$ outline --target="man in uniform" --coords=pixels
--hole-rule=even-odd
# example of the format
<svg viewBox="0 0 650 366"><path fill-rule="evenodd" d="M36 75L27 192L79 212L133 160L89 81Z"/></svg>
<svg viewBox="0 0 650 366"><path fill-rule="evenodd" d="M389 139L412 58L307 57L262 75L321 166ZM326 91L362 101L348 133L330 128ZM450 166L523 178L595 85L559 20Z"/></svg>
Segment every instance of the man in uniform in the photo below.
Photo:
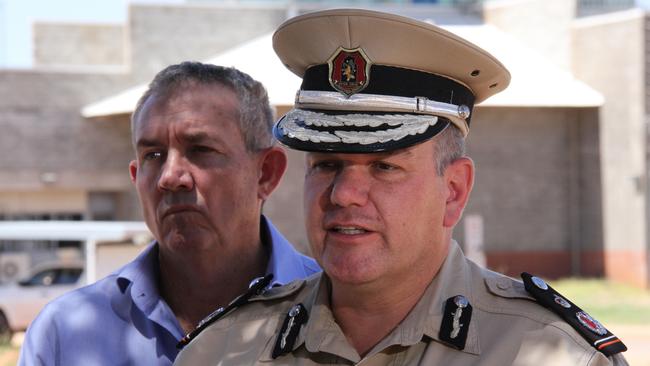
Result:
<svg viewBox="0 0 650 366"><path fill-rule="evenodd" d="M287 365L341 364L346 365L606 365L627 363L619 353L626 349L619 339L596 321L537 277L522 273L523 283L485 269L466 259L451 235L469 198L474 176L474 163L464 154L464 139L468 132L474 104L507 87L510 76L506 69L488 53L458 37L432 25L388 14L359 10L332 10L299 16L282 24L274 36L274 48L285 65L304 79L293 109L277 123L275 133L282 143L307 152L304 196L307 230L312 251L325 273L250 297L249 303L231 312L198 335L179 355L177 365L254 365L272 363Z"/></svg>
<svg viewBox="0 0 650 366"><path fill-rule="evenodd" d="M246 74L234 69L192 62L185 62L166 68L158 74L138 103L132 118L132 131L137 158L130 163L130 174L140 199L147 225L156 239L137 259L97 283L70 293L49 304L29 327L21 354L19 365L170 365L178 354L177 344L199 321L218 307L225 306L248 287L250 281L259 276L274 274L273 282L264 285L284 284L320 270L313 260L296 252L292 246L261 213L263 203L278 184L286 168L286 153L274 144L272 133L272 114L264 86Z"/></svg>

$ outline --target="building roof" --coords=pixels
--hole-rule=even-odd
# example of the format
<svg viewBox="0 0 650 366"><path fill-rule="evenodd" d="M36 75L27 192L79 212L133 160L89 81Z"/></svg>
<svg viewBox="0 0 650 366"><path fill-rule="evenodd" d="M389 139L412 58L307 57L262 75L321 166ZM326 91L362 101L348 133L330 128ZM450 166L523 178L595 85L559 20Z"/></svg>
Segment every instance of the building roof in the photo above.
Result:
<svg viewBox="0 0 650 366"><path fill-rule="evenodd" d="M450 26L446 29L482 47L502 62L509 70L512 76L510 84L507 89L483 102L479 106L512 107L598 107L604 103L604 97L600 93L576 78L569 72L552 63L541 53L527 46L510 35L491 25L480 25L478 26Z"/></svg>
<svg viewBox="0 0 650 366"><path fill-rule="evenodd" d="M148 241L151 235L145 223L144 222L104 221L2 221L0 224L0 240L73 240L118 241L127 240L144 237Z"/></svg>
<svg viewBox="0 0 650 366"><path fill-rule="evenodd" d="M511 84L505 91L483 102L480 106L507 107L598 107L605 101L602 95L577 79L570 73L552 64L542 55L527 47L509 35L490 25L445 26L444 28L478 45L491 53L508 68L512 76ZM205 62L226 66L234 66L247 73L267 87L271 104L275 106L289 106L293 104L296 92L299 88L301 80L283 66L272 49L271 33L240 45L210 59ZM147 85L142 84L83 107L81 115L87 118L103 117L131 113L134 109L137 101L146 89Z"/></svg>

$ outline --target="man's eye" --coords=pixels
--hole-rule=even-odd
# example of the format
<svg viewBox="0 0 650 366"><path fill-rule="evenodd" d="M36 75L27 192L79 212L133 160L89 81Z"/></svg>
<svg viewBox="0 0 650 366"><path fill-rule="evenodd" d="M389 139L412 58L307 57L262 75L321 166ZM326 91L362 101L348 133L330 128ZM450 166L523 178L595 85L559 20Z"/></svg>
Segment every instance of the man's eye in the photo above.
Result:
<svg viewBox="0 0 650 366"><path fill-rule="evenodd" d="M311 167L312 170L328 171L332 171L337 169L337 168L341 165L336 162L332 161L317 161L319 162L314 162Z"/></svg>
<svg viewBox="0 0 650 366"><path fill-rule="evenodd" d="M153 152L148 152L143 155L143 159L146 161L150 161L152 160L159 159L162 155L162 153L158 151L151 151Z"/></svg>
<svg viewBox="0 0 650 366"><path fill-rule="evenodd" d="M380 171L390 171L398 169L394 166L390 164L383 162L375 162L373 165L375 169L379 170Z"/></svg>
<svg viewBox="0 0 650 366"><path fill-rule="evenodd" d="M192 152L199 153L206 153L214 151L211 147L199 145L195 146L194 145L191 149Z"/></svg>

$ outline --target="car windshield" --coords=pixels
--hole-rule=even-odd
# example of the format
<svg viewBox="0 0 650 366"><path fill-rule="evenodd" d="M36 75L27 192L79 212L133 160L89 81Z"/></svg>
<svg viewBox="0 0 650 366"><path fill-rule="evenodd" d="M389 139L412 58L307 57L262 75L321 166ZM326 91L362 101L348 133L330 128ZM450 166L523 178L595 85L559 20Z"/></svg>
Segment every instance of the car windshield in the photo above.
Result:
<svg viewBox="0 0 650 366"><path fill-rule="evenodd" d="M62 268L58 269L48 269L37 273L29 279L20 284L24 286L45 286L69 284L73 284L77 282L82 272L82 268Z"/></svg>
<svg viewBox="0 0 650 366"><path fill-rule="evenodd" d="M57 284L73 284L77 282L81 274L82 269L78 268L66 268L60 270L59 274L56 281Z"/></svg>

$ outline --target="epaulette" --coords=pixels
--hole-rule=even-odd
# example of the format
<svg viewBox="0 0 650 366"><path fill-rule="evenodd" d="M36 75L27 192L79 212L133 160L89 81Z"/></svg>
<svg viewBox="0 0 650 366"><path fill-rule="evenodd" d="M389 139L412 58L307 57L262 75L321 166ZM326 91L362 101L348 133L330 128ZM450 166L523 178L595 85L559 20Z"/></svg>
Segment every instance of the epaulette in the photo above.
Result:
<svg viewBox="0 0 650 366"><path fill-rule="evenodd" d="M599 322L577 306L556 291L544 281L540 278L525 272L521 274L525 288L540 304L554 312L560 316L578 332L588 343L607 356L611 356L620 352L626 351L627 347L623 344L621 340L609 331Z"/></svg>
<svg viewBox="0 0 650 366"><path fill-rule="evenodd" d="M247 291L230 302L227 306L219 308L200 321L195 329L190 332L181 339L176 346L180 350L188 344L205 329L210 325L235 309L249 302L249 299L264 292L271 282L274 274L267 274L266 276L257 278L252 281L251 282Z"/></svg>

